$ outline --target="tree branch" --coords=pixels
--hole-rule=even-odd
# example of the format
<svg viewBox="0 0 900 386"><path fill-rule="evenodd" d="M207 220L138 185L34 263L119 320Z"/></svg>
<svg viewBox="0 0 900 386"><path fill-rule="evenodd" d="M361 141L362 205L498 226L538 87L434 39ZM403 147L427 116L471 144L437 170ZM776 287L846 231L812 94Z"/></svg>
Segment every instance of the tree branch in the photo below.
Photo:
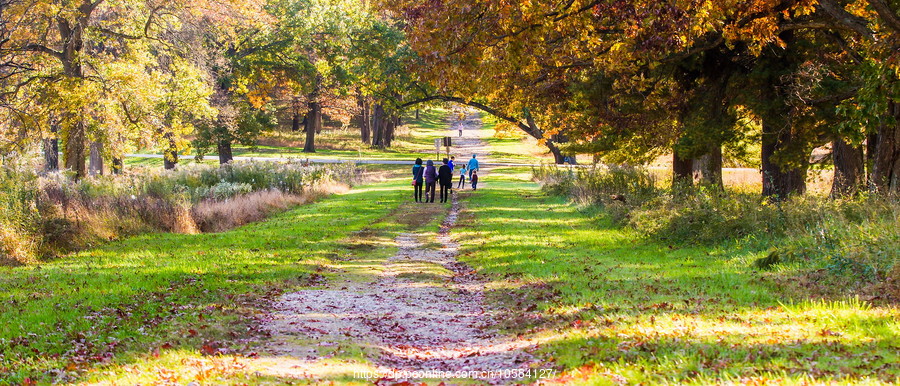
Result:
<svg viewBox="0 0 900 386"><path fill-rule="evenodd" d="M63 53L59 51L54 50L46 46L39 44L27 44L21 48L22 51L37 52L48 54L61 60L63 59Z"/></svg>
<svg viewBox="0 0 900 386"><path fill-rule="evenodd" d="M872 40L876 40L875 36L872 30L868 28L867 21L851 14L833 2L833 0L820 0L818 5L820 9L833 18L839 23L841 24L865 38Z"/></svg>
<svg viewBox="0 0 900 386"><path fill-rule="evenodd" d="M868 0L869 5L873 8L886 25L896 33L900 34L900 16L898 16L896 11L892 10L888 4L882 0Z"/></svg>

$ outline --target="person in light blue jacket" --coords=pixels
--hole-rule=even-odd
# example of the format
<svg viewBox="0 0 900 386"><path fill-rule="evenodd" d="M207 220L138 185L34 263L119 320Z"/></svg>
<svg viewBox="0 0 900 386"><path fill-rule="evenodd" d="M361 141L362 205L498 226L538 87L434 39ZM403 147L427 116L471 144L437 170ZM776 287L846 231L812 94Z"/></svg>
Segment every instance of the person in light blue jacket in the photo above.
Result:
<svg viewBox="0 0 900 386"><path fill-rule="evenodd" d="M473 154L472 158L469 161L467 165L470 181L472 176L472 172L478 170L479 168L479 163L477 159L476 158L476 154Z"/></svg>
<svg viewBox="0 0 900 386"><path fill-rule="evenodd" d="M466 180L467 168L466 170L467 166L464 164L460 167L459 174L460 172L460 177L459 182L457 188L460 189L464 189Z"/></svg>

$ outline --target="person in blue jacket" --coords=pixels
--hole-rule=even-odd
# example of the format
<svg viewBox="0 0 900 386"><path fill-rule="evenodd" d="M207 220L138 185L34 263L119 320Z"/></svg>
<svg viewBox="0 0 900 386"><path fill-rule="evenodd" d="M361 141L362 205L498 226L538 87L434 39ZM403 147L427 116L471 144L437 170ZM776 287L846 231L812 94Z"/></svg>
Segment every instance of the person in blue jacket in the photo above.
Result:
<svg viewBox="0 0 900 386"><path fill-rule="evenodd" d="M460 176L459 182L457 188L460 189L464 189L465 186L467 169L465 164L463 164L459 170Z"/></svg>
<svg viewBox="0 0 900 386"><path fill-rule="evenodd" d="M472 173L475 171L479 169L479 163L477 159L475 154L474 153L472 157L469 161L467 167L469 174L469 178L471 181Z"/></svg>
<svg viewBox="0 0 900 386"><path fill-rule="evenodd" d="M412 169L413 179L412 183L414 187L414 198L415 202L423 202L424 172L424 168L422 164L423 162L421 158L417 158L415 161L415 164Z"/></svg>

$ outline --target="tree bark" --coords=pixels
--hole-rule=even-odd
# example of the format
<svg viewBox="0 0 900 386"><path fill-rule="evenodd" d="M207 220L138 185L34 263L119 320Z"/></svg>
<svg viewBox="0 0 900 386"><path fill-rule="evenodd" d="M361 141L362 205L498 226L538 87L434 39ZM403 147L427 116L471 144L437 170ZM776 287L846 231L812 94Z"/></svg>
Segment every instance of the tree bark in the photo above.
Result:
<svg viewBox="0 0 900 386"><path fill-rule="evenodd" d="M304 146L303 152L311 153L315 153L315 135L320 132L321 118L321 106L318 101L314 100L308 103L309 112L307 113L305 130L306 132L306 140Z"/></svg>
<svg viewBox="0 0 900 386"><path fill-rule="evenodd" d="M358 105L360 110L360 114L358 118L360 130L361 137L361 141L365 144L370 144L371 138L371 118L370 109L368 103L362 98L358 98Z"/></svg>
<svg viewBox="0 0 900 386"><path fill-rule="evenodd" d="M687 158L682 158L677 151L673 151L673 163L672 188L680 187L691 186L693 185L693 159Z"/></svg>
<svg viewBox="0 0 900 386"><path fill-rule="evenodd" d="M111 169L112 173L117 175L121 174L124 170L124 161L122 157L113 157L111 161Z"/></svg>
<svg viewBox="0 0 900 386"><path fill-rule="evenodd" d="M54 172L59 170L59 142L57 135L59 128L57 124L51 124L50 128L51 136L43 140L43 148L45 164L45 171L50 172Z"/></svg>
<svg viewBox="0 0 900 386"><path fill-rule="evenodd" d="M874 181L872 173L877 146L878 141L878 137L877 133L872 133L867 135L865 148L866 178L867 187L871 191L875 191Z"/></svg>
<svg viewBox="0 0 900 386"><path fill-rule="evenodd" d="M861 187L865 186L865 173L863 148L860 146L853 146L849 144L842 139L833 140L833 147L834 177L831 192L831 196L836 198L856 195L859 191Z"/></svg>
<svg viewBox="0 0 900 386"><path fill-rule="evenodd" d="M545 144L554 158L554 162L559 165L564 164L565 160L565 156L562 152L560 148L552 141L548 140Z"/></svg>
<svg viewBox="0 0 900 386"><path fill-rule="evenodd" d="M229 163L233 161L233 156L232 145L231 141L226 139L218 140L217 146L217 150L219 158L220 165Z"/></svg>
<svg viewBox="0 0 900 386"><path fill-rule="evenodd" d="M417 122L420 118L420 110L421 109L417 108L415 110L415 120L417 120Z"/></svg>
<svg viewBox="0 0 900 386"><path fill-rule="evenodd" d="M100 175L104 175L103 154L103 143L99 141L92 141L90 145L89 166L89 175L93 176Z"/></svg>
<svg viewBox="0 0 900 386"><path fill-rule="evenodd" d="M73 21L63 17L56 17L56 26L63 44L62 48L56 55L63 67L63 72L67 77L81 80L85 79L81 59L84 47L83 32L89 25L93 11L101 3L88 0L81 0L79 7L79 12ZM86 176L86 132L87 126L83 115L79 111L77 121L66 128L63 138L64 160L66 168L73 171L77 180Z"/></svg>
<svg viewBox="0 0 900 386"><path fill-rule="evenodd" d="M799 169L790 169L783 167L773 159L773 156L783 149L789 146L794 139L789 127L781 130L764 121L762 127L762 150L761 154L763 183L763 196L778 201L784 200L792 195L804 193L806 189L805 178L806 168Z"/></svg>
<svg viewBox="0 0 900 386"><path fill-rule="evenodd" d="M306 134L306 143L305 141L303 152L310 153L315 152L315 135L320 133L322 123L320 97L321 90L323 79L321 75L317 75L313 89L308 98L308 112L306 116L306 122L305 126Z"/></svg>
<svg viewBox="0 0 900 386"><path fill-rule="evenodd" d="M64 157L65 167L75 173L75 179L80 179L86 176L86 152L85 125L82 120L73 124L68 128L68 132L64 136Z"/></svg>
<svg viewBox="0 0 900 386"><path fill-rule="evenodd" d="M384 148L384 137L383 133L385 125L384 123L385 119L385 112L383 108L380 104L376 104L373 110L372 127L372 146L376 148Z"/></svg>
<svg viewBox="0 0 900 386"><path fill-rule="evenodd" d="M872 185L875 191L881 194L892 195L900 193L900 102L894 101L890 101L888 105L888 113L894 118L893 122L882 124L879 128L877 142L873 158L872 175Z"/></svg>
<svg viewBox="0 0 900 386"><path fill-rule="evenodd" d="M164 152L164 169L169 170L174 169L178 162L178 156L177 145L174 137L174 133L170 132L166 132L164 135L164 139L166 140L168 145Z"/></svg>
<svg viewBox="0 0 900 386"><path fill-rule="evenodd" d="M300 116L299 112L295 111L293 114L292 120L291 131L294 132L298 132L300 129L301 125Z"/></svg>
<svg viewBox="0 0 900 386"><path fill-rule="evenodd" d="M719 189L724 189L722 177L722 172L723 158L721 145L713 145L708 153L697 159L693 166L694 178L698 184L706 186L713 186Z"/></svg>
<svg viewBox="0 0 900 386"><path fill-rule="evenodd" d="M381 130L382 136L383 134L382 144L385 149L391 147L392 141L394 138L394 133L396 128L396 124L397 120L396 117L389 117L383 120L384 124L384 128Z"/></svg>
<svg viewBox="0 0 900 386"><path fill-rule="evenodd" d="M321 108L321 104L317 104L319 110L315 117L316 117L315 122L315 132L318 136L321 132L323 128L323 116Z"/></svg>

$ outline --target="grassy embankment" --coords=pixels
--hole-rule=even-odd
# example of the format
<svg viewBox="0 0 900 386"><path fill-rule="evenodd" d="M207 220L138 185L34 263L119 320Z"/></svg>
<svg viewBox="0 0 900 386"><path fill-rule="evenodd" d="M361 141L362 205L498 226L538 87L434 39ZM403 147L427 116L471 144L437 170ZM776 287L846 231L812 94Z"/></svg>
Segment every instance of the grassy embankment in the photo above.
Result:
<svg viewBox="0 0 900 386"><path fill-rule="evenodd" d="M457 232L463 240L463 259L490 280L491 299L509 311L503 328L531 336L543 342L536 351L565 374L561 380L578 384L649 383L703 384L729 382L754 384L820 382L897 382L900 378L900 311L890 306L874 306L854 299L813 301L795 292L788 294L778 289L778 273L754 271L752 262L765 254L735 244L689 247L653 242L629 229L613 226L561 198L543 194L526 170L496 170L466 205L468 214Z"/></svg>
<svg viewBox="0 0 900 386"><path fill-rule="evenodd" d="M407 195L398 194L399 181L361 187L276 216L266 221L223 233L191 235L161 233L138 236L41 265L0 269L0 324L8 326L0 331L0 383L65 382L80 379L118 379L123 383L169 381L182 383L194 380L216 383L246 381L243 369L228 357L245 355L255 348L246 344L259 336L257 317L267 301L282 292L317 286L336 273L326 267L338 259L348 266L371 264L365 259L384 259L393 251L391 232L409 228L392 214ZM360 240L359 230L366 230L366 240Z"/></svg>

